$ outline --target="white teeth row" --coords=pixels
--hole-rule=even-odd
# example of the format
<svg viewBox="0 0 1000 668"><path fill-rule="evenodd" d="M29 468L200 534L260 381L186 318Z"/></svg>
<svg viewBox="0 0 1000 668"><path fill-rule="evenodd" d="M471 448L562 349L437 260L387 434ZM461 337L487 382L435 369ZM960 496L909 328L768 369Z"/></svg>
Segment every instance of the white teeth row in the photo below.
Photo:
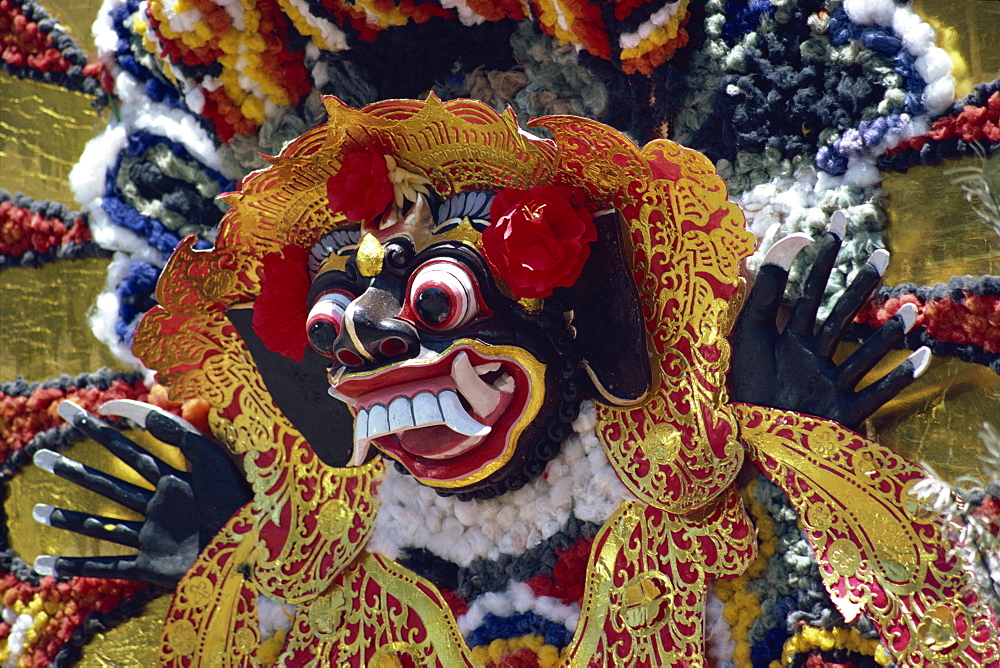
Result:
<svg viewBox="0 0 1000 668"><path fill-rule="evenodd" d="M411 399L404 396L395 397L388 405L374 404L367 409L359 409L355 421L355 448L350 466L360 465L366 459L371 440L389 434L403 432L412 428L442 425L461 435L477 438L484 436L491 431L490 427L479 422L466 412L457 393L447 388L436 395L428 391L419 393Z"/></svg>

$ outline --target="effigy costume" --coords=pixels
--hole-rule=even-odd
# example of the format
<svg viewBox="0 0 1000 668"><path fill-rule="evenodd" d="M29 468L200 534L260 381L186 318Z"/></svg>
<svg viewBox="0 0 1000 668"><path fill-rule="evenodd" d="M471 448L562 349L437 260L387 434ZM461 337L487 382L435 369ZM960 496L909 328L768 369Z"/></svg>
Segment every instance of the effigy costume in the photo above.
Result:
<svg viewBox="0 0 1000 668"><path fill-rule="evenodd" d="M369 546L380 512L379 485L388 479L387 457L454 502L473 504L521 489L555 459L585 398L594 399L600 448L627 492L593 537L576 631L557 659L561 665L703 665L704 606L710 580L739 576L755 556L757 537L735 483L745 460L757 466L788 495L812 544L827 591L848 621L867 613L899 665L988 665L1000 657L996 620L970 589L941 535L940 519L921 510L910 492L925 473L895 453L831 421L727 400L728 335L743 299L739 263L754 250L753 238L709 160L665 139L639 149L618 131L584 118L551 115L532 122L554 139L537 138L519 130L515 118L472 101L441 102L432 96L426 102L391 100L356 110L327 97L328 123L306 133L224 199L233 207L222 221L213 250L196 251L190 238L175 251L156 289L159 306L143 319L133 349L177 400L201 396L211 404L211 429L242 459L255 499L234 516L180 582L164 627L161 656L164 665L252 664L260 644L258 596L297 606L278 664L477 666L448 600L434 584ZM502 345L463 336L446 345L449 327L440 327L434 355L410 355L406 333L378 341L387 362L373 372L364 332L354 333L346 355L322 335L352 319L332 289L322 308L304 314L309 283L327 274L390 276L396 259L393 243L433 264L429 287L443 291L455 278L472 301L494 295L486 305L460 313L429 311L428 330L443 322L461 333L506 298L511 321L552 334L538 345L518 327ZM261 370L266 352L250 349L253 336L238 312L265 300L286 305L288 312L254 313L253 331L271 351L303 359L300 343L280 351L280 322L289 322L343 365L365 368L328 378L334 396L350 405L356 421L351 467L328 466L286 412ZM505 188L528 193L540 186L554 188L597 229L590 263L532 293L487 238L490 220L479 193L498 200ZM467 363L510 376L486 409L462 405L472 419L496 418L486 433L463 434L449 451L429 451L405 429L377 429L369 393L420 383ZM375 216L350 216L330 205L339 173L358 154L385 156L397 201ZM278 286L269 268L294 266L300 279ZM577 361L588 381L562 371L564 359ZM419 389L404 393L415 415ZM556 314L560 299L576 307ZM635 320L644 330L629 339Z"/></svg>

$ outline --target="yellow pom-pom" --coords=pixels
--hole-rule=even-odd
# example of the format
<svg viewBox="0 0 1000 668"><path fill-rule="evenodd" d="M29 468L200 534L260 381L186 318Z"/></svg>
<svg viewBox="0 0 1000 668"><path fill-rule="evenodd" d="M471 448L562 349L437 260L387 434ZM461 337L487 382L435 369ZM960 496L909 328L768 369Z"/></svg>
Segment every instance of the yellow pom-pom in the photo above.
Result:
<svg viewBox="0 0 1000 668"><path fill-rule="evenodd" d="M261 644L258 649L257 655L260 662L263 666L271 666L276 662L283 648L286 635L286 631L279 629L276 633Z"/></svg>
<svg viewBox="0 0 1000 668"><path fill-rule="evenodd" d="M495 639L489 646L489 656L494 661L499 661L507 651L507 642L502 639Z"/></svg>
<svg viewBox="0 0 1000 668"><path fill-rule="evenodd" d="M539 663L542 668L552 668L558 664L560 660L560 656L558 651L553 645L544 645L536 651Z"/></svg>

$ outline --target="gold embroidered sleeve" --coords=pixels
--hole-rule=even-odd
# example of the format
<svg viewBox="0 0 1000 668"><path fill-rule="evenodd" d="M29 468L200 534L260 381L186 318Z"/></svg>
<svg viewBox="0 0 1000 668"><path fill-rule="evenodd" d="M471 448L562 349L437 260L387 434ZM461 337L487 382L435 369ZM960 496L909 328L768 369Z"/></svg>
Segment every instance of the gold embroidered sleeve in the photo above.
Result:
<svg viewBox="0 0 1000 668"><path fill-rule="evenodd" d="M921 469L889 449L829 421L781 410L735 403L742 438L757 466L787 494L814 549L824 583L836 605L849 621L866 611L879 628L884 642L900 665L940 665L963 666L995 665L1000 658L997 620L970 588L970 576L942 538L940 518L922 510L911 490L925 475Z"/></svg>

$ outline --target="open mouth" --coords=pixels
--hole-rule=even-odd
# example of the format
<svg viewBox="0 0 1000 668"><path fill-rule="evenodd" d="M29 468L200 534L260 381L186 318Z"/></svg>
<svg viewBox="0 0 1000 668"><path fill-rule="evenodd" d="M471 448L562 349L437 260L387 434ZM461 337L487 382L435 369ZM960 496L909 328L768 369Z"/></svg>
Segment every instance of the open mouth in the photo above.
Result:
<svg viewBox="0 0 1000 668"><path fill-rule="evenodd" d="M504 464L512 455L516 438L526 421L521 419L528 406L532 379L528 369L511 356L494 354L508 349L472 342L462 342L434 358L409 360L370 372L331 378L331 394L348 403L355 415L354 451L351 466L358 465L366 460L372 444L404 465L418 479L436 486L458 486L478 481ZM526 351L514 348L520 358Z"/></svg>

